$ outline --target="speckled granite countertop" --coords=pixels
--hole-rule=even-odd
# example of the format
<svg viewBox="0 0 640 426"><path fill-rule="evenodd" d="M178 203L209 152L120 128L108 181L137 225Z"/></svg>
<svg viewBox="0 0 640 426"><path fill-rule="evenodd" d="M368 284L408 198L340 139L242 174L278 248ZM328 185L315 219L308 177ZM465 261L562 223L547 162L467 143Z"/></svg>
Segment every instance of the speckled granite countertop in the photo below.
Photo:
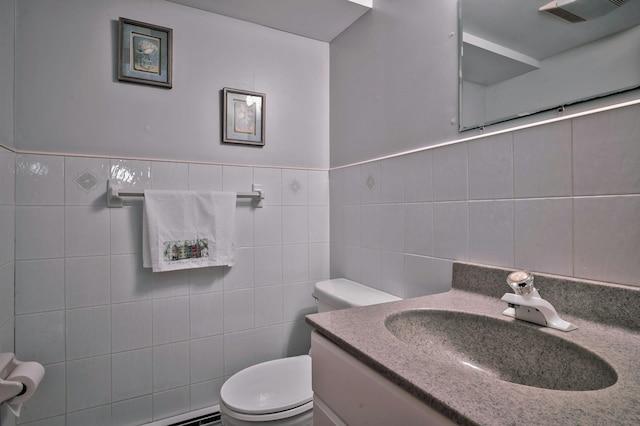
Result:
<svg viewBox="0 0 640 426"><path fill-rule="evenodd" d="M578 326L576 331L564 332L534 325L527 325L578 344L603 358L615 369L619 378L614 385L600 390L586 391L566 391L543 389L506 382L464 365L456 358L418 349L397 339L385 328L385 318L396 312L418 309L432 309L462 311L491 317L508 322L517 321L501 314L506 305L497 298L454 288L449 292L383 304L309 315L306 320L322 334L355 357L459 424L500 425L532 424L583 425L640 425L640 332L635 329L612 326L565 314L558 308L560 316ZM633 291L632 299L639 294Z"/></svg>

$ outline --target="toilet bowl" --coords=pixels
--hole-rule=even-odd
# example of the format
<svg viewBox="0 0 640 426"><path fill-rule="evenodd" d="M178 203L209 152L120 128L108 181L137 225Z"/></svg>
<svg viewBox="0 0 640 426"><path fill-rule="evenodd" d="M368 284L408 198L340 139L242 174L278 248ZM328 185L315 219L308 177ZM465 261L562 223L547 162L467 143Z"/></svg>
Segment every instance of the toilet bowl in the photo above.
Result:
<svg viewBox="0 0 640 426"><path fill-rule="evenodd" d="M223 425L240 426L253 426L261 422L268 422L269 426L312 426L313 395L311 383L311 358L308 354L264 362L247 368L235 374L226 381L221 388L220 397L221 420ZM318 311L323 312L345 308L369 305L399 300L400 298L343 278L322 281L315 284L314 296L318 301Z"/></svg>

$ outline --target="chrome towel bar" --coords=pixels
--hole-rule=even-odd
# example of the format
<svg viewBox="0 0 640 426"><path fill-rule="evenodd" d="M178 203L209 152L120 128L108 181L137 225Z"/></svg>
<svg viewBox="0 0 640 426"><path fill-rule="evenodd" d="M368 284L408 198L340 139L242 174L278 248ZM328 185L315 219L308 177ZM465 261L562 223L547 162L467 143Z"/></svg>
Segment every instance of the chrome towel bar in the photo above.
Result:
<svg viewBox="0 0 640 426"><path fill-rule="evenodd" d="M120 190L118 186L113 184L109 179L107 182L107 207L114 208L122 207L124 202L123 197L144 197L144 192L133 192L124 190ZM261 185L257 184L252 184L252 192L237 192L237 198L244 199L251 199L253 207L262 207L262 201L265 195Z"/></svg>

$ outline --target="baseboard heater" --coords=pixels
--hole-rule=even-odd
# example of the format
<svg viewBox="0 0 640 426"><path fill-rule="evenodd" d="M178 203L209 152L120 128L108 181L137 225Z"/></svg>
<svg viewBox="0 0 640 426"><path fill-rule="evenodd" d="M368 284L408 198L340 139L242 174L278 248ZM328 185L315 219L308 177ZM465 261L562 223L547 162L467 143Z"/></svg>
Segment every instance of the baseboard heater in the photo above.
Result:
<svg viewBox="0 0 640 426"><path fill-rule="evenodd" d="M219 424L221 417L219 412L201 416L191 419L182 421L175 423L173 423L169 426L207 426L217 424Z"/></svg>
<svg viewBox="0 0 640 426"><path fill-rule="evenodd" d="M198 410L173 417L156 421L143 426L202 426L219 425L220 423L221 417L218 405Z"/></svg>

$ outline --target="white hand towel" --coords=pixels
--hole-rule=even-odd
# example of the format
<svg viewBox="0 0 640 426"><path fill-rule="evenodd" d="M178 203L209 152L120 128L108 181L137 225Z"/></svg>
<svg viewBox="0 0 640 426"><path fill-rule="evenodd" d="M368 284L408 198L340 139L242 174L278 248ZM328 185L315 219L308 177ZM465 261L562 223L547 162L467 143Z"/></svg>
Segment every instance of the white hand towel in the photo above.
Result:
<svg viewBox="0 0 640 426"><path fill-rule="evenodd" d="M234 262L235 247L234 243L236 192L145 190L143 217L143 266L152 268L153 272L213 266L232 266Z"/></svg>

